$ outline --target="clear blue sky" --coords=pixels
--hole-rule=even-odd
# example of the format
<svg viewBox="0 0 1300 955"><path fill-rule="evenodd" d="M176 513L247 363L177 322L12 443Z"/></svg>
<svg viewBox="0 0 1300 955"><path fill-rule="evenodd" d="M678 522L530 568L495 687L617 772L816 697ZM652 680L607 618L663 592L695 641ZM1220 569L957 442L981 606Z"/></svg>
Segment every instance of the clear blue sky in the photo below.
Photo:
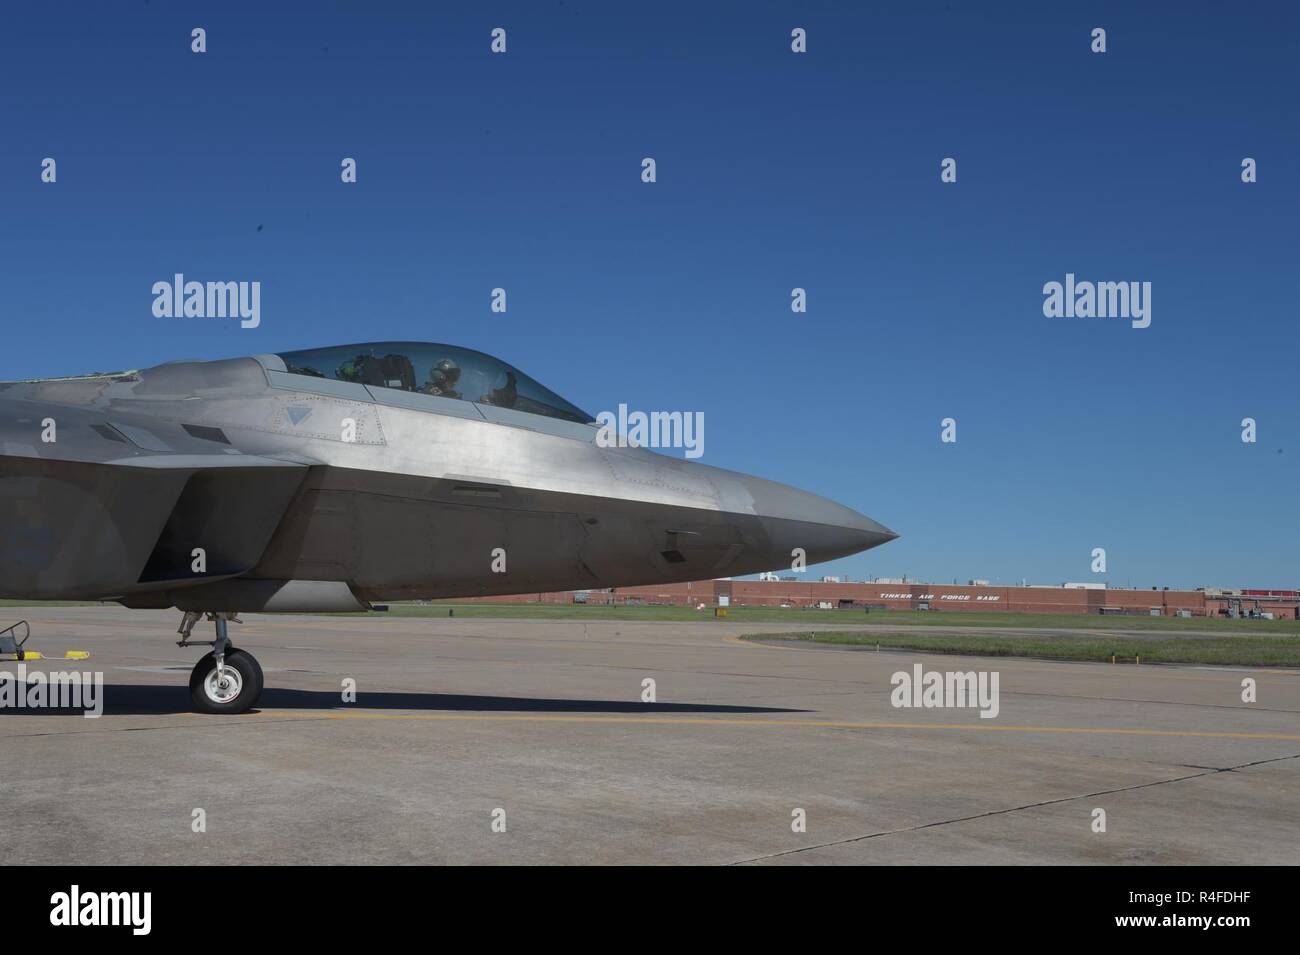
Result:
<svg viewBox="0 0 1300 955"><path fill-rule="evenodd" d="M0 268L6 336L0 378L66 374L383 338L446 341L501 355L585 409L703 410L706 462L792 483L851 505L902 533L900 541L813 572L926 579L1090 580L1090 549L1106 547L1112 585L1299 586L1300 387L1296 372L1300 235L1300 4L1284 3L938 3L320 3L281 13L270 3L14 4L0 36ZM179 271L194 279L261 281L262 324L153 318L151 285ZM1041 286L1069 272L1083 279L1152 281L1152 324L1043 317ZM489 30L507 29L508 53L489 54ZM957 418L958 443L940 444L939 420ZM489 312L489 290L507 288L509 312ZM939 161L957 158L958 183L939 183ZM358 184L340 183L342 157L358 159ZM790 313L792 287L808 289L808 314ZM809 53L790 53L792 27L807 28ZM1259 443L1240 442L1242 417L1258 419ZM208 53L190 53L192 27L207 29ZM40 161L57 159L58 183L40 183ZM1094 26L1108 30L1108 52L1089 52ZM658 183L639 181L644 156L658 161ZM1259 182L1241 183L1240 161L1257 159Z"/></svg>

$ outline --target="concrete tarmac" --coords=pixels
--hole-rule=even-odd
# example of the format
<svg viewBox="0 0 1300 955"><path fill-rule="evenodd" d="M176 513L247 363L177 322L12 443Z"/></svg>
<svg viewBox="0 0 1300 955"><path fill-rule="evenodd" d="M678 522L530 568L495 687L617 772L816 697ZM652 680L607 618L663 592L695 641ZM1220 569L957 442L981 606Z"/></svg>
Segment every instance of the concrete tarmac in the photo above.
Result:
<svg viewBox="0 0 1300 955"><path fill-rule="evenodd" d="M752 643L738 635L801 628L715 621L652 623L250 615L231 629L234 642L260 659L268 686L257 712L224 718L190 713L187 674L204 649L174 646L179 614L103 607L6 608L6 623L24 616L33 623L30 647L52 655L74 647L92 652L88 662L42 660L27 669L102 671L108 705L102 718L0 709L1 863L136 864L337 863L890 864L1300 864L1300 671L1065 663ZM894 708L890 677L917 664L938 671L997 671L1000 713L986 720L974 709ZM1257 701L1242 702L1242 679L1257 680ZM344 680L356 680L357 702L342 702ZM642 703L644 680L654 679L656 703ZM1097 809L1105 812L1105 832L1095 832ZM800 809L807 831L792 831ZM207 831L194 832L198 809Z"/></svg>

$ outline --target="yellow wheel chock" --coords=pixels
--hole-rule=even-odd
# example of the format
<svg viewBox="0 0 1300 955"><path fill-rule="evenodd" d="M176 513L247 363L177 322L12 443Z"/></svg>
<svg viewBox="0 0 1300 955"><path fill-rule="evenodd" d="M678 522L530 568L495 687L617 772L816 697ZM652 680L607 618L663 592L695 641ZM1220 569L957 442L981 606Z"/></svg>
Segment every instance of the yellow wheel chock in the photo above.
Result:
<svg viewBox="0 0 1300 955"><path fill-rule="evenodd" d="M41 652L23 649L30 635L30 625L24 620L0 631L0 655L7 654L12 654L17 661L48 659ZM67 650L60 659L69 660L82 660L90 658L89 652L82 650ZM23 636L19 638L17 632L19 627L23 628Z"/></svg>

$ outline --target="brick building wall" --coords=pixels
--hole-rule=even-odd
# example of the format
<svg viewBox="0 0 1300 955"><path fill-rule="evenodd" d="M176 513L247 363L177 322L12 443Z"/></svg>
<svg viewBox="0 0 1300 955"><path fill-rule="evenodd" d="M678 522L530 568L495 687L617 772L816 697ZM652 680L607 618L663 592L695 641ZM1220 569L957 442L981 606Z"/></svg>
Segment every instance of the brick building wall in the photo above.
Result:
<svg viewBox="0 0 1300 955"><path fill-rule="evenodd" d="M720 595L729 595L731 606L790 607L844 606L901 609L926 609L939 612L1012 612L1056 614L1083 613L1150 614L1153 610L1168 617L1185 610L1195 616L1222 616L1228 608L1230 597L1196 591L977 586L938 584L825 583L817 581L712 580L584 592L586 604L635 604L716 607ZM1279 618L1300 619L1300 597L1289 591L1246 591L1244 596L1234 596L1242 610L1258 609L1274 613ZM572 591L463 599L459 602L530 603L569 604L576 601Z"/></svg>

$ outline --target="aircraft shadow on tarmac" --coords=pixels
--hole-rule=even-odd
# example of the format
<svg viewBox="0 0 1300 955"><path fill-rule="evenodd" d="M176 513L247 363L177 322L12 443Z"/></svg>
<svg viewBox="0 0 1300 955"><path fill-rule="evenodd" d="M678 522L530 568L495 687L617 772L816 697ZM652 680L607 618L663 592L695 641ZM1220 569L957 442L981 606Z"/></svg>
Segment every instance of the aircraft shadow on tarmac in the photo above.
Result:
<svg viewBox="0 0 1300 955"><path fill-rule="evenodd" d="M270 709L305 710L400 710L487 713L588 713L642 715L667 714L780 714L809 712L805 710L772 707L716 704L670 703L645 703L637 701L585 700L406 692L358 692L356 703L342 703L340 692L267 687L254 711ZM107 684L103 687L105 715L160 715L193 712L189 692L184 686ZM40 709L9 709L7 714L48 715L78 711Z"/></svg>

